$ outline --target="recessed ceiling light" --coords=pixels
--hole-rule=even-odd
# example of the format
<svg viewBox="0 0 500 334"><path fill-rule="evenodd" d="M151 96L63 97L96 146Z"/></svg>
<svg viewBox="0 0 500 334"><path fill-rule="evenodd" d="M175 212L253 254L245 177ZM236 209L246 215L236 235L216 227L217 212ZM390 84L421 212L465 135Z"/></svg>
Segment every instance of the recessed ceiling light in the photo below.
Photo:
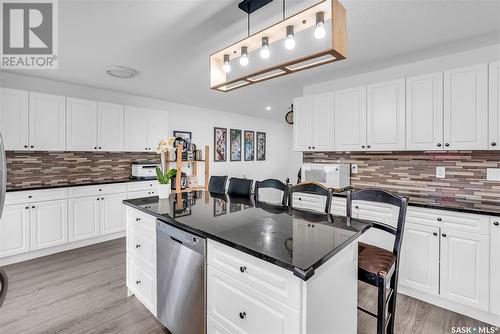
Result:
<svg viewBox="0 0 500 334"><path fill-rule="evenodd" d="M272 109L271 106L267 106L265 109L268 111L270 111Z"/></svg>
<svg viewBox="0 0 500 334"><path fill-rule="evenodd" d="M129 67L117 65L107 65L105 68L106 73L111 76L118 78L126 79L130 78L134 78L138 73L137 71Z"/></svg>

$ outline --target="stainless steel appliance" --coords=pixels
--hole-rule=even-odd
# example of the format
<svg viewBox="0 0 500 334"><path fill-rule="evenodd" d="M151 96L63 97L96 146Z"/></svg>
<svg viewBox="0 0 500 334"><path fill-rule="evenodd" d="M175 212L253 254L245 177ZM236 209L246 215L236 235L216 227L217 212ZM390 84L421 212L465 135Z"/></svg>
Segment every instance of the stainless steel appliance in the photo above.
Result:
<svg viewBox="0 0 500 334"><path fill-rule="evenodd" d="M0 218L1 218L3 210L5 199L6 191L7 175L6 158L5 151L2 138L0 133Z"/></svg>
<svg viewBox="0 0 500 334"><path fill-rule="evenodd" d="M303 164L301 168L301 182L315 182L320 183L329 188L338 189L342 189L350 186L350 164L327 164L309 163L307 164Z"/></svg>
<svg viewBox="0 0 500 334"><path fill-rule="evenodd" d="M206 239L194 235L157 220L156 225L157 249L157 319L174 334L206 333L206 301L205 297L206 275Z"/></svg>
<svg viewBox="0 0 500 334"><path fill-rule="evenodd" d="M138 162L133 162L132 165L132 178L142 180L148 180L155 179L156 177L156 168L160 165L155 163L149 162L140 161Z"/></svg>

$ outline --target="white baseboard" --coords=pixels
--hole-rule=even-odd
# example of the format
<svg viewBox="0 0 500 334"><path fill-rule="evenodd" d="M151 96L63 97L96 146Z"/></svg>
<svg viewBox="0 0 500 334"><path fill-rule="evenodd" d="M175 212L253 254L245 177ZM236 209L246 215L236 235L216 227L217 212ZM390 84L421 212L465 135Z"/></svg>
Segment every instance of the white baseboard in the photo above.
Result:
<svg viewBox="0 0 500 334"><path fill-rule="evenodd" d="M0 259L0 267L3 266L33 259L53 254L69 250L103 242L119 238L125 237L125 231L121 231L123 232L119 232L94 238L88 239L66 244L48 248L29 252L21 254L14 255Z"/></svg>
<svg viewBox="0 0 500 334"><path fill-rule="evenodd" d="M453 301L448 300L440 296L427 293L420 291L404 286L400 285L398 288L398 293L406 295L449 310L481 321L494 326L500 327L500 315L497 315L470 307Z"/></svg>

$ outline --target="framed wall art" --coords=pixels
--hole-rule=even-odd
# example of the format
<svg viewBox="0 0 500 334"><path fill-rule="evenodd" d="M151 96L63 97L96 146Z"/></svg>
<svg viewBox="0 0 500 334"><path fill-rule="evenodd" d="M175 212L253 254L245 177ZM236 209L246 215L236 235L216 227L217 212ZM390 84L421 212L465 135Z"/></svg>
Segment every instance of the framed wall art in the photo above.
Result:
<svg viewBox="0 0 500 334"><path fill-rule="evenodd" d="M261 161L267 160L266 159L266 133L264 132L257 132L256 135L256 160Z"/></svg>
<svg viewBox="0 0 500 334"><path fill-rule="evenodd" d="M231 129L230 130L230 161L241 161L242 159L241 155L242 149L241 151L242 139L242 134L241 130Z"/></svg>
<svg viewBox="0 0 500 334"><path fill-rule="evenodd" d="M227 130L226 128L222 128L214 127L214 161L217 162L226 161L227 159Z"/></svg>
<svg viewBox="0 0 500 334"><path fill-rule="evenodd" d="M255 160L255 146L254 148L255 142L255 135L254 131L244 131L244 160L247 161L251 161Z"/></svg>

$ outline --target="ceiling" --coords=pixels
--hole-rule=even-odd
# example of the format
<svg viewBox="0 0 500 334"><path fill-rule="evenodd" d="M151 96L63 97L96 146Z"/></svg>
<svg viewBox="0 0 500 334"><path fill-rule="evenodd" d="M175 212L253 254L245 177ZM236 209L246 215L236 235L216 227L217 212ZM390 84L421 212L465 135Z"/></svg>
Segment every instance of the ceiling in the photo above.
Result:
<svg viewBox="0 0 500 334"><path fill-rule="evenodd" d="M123 0L89 1L59 0L59 17L60 53L58 70L28 72L24 74L155 98L231 112L273 118L282 118L293 97L301 94L303 85L334 79L390 65L396 62L414 61L416 57L424 58L500 42L500 1L406 0L340 0L346 8L348 17L348 59L306 71L286 76L226 93L209 90L208 55L246 36L246 15L236 7L239 0L201 0L127 1ZM281 18L282 0L276 0L252 15L252 31L257 31ZM137 70L139 74L135 79L117 79L105 75L104 68L108 63L129 66ZM287 12L290 14L316 2L307 0L295 1L287 0ZM265 106L271 106L273 110L267 111Z"/></svg>

